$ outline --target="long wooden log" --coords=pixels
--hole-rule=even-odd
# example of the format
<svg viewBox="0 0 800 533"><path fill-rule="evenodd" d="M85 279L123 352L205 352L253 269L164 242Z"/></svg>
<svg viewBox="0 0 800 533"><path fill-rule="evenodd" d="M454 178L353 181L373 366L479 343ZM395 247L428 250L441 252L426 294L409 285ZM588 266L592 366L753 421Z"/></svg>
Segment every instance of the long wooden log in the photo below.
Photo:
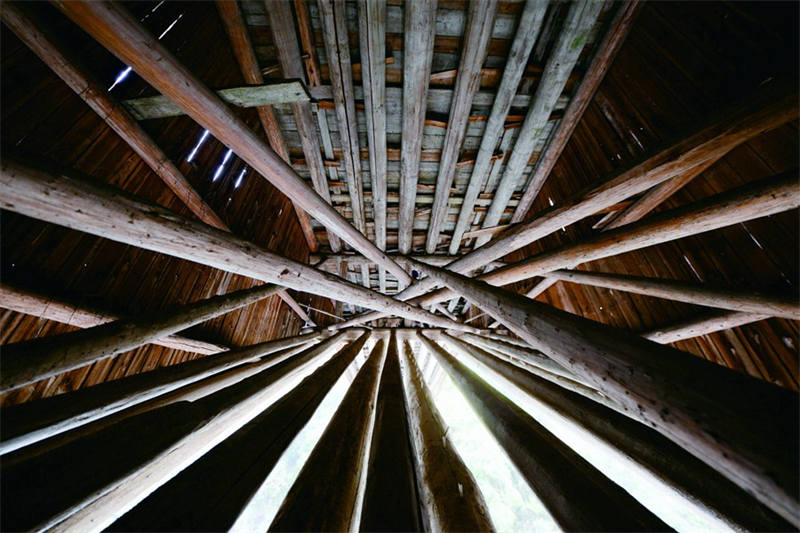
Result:
<svg viewBox="0 0 800 533"><path fill-rule="evenodd" d="M0 364L4 368L0 380L0 391L4 392L30 383L74 369L146 344L153 340L178 332L205 321L272 296L282 289L278 286L268 284L202 300L186 305L128 319L124 319L82 330L5 345L0 356Z"/></svg>
<svg viewBox="0 0 800 533"><path fill-rule="evenodd" d="M35 170L4 158L0 167L0 208L5 209L63 226L224 270L297 290L353 303L368 308L376 306L390 313L433 325L469 330L474 329L431 314L420 309L344 281L338 277L274 254L230 234L183 218L167 210L142 202L117 190Z"/></svg>
<svg viewBox="0 0 800 533"><path fill-rule="evenodd" d="M378 387L386 356L386 343L384 339L379 339L349 389L292 486L270 526L270 531L353 531L359 524L361 512L361 501L359 497L366 481L366 468L369 444L372 436ZM315 503L309 508L309 502Z"/></svg>
<svg viewBox="0 0 800 533"><path fill-rule="evenodd" d="M22 404L0 410L3 430L0 445L0 454L5 454L32 443L72 429L167 393L194 382L282 350L322 339L326 336L319 332L265 342L243 348L228 351L204 358L166 367L78 390L73 392Z"/></svg>
<svg viewBox="0 0 800 533"><path fill-rule="evenodd" d="M769 318L770 314L759 314L737 311L719 311L691 318L668 326L662 327L643 333L643 337L662 344L666 344L736 327Z"/></svg>
<svg viewBox="0 0 800 533"><path fill-rule="evenodd" d="M264 81L245 23L237 2L218 0L216 6L245 81L250 84L261 85ZM262 105L257 107L258 116L266 135L271 148L286 162L290 162L288 152L273 108L269 105ZM317 252L318 244L308 216L296 203L292 202L301 229L311 252Z"/></svg>
<svg viewBox="0 0 800 533"><path fill-rule="evenodd" d="M229 531L235 524L240 530L251 531L265 527L260 512L250 513L252 507L260 506L259 495L262 484L294 439L311 418L332 387L359 354L370 336L362 335L279 400L245 426L157 490L111 526L113 530L136 531L173 531L182 530Z"/></svg>
<svg viewBox="0 0 800 533"><path fill-rule="evenodd" d="M386 361L381 378L376 407L375 419L360 525L361 531L422 531L422 522L408 422L403 396L403 385L400 367L397 333L391 331Z"/></svg>
<svg viewBox="0 0 800 533"><path fill-rule="evenodd" d="M404 31L402 136L398 223L398 248L400 253L405 255L412 251L412 233L415 210L420 157L421 153L429 78L432 62L437 0L420 0L404 4Z"/></svg>
<svg viewBox="0 0 800 533"><path fill-rule="evenodd" d="M38 317L42 319L54 321L81 328L88 328L121 319L125 317L96 309L82 306L59 298L55 298L8 285L0 282L0 307L14 311ZM212 354L227 350L227 346L198 340L176 335L171 335L151 342L172 349L204 354Z"/></svg>
<svg viewBox="0 0 800 533"><path fill-rule="evenodd" d="M468 355L505 378L539 403L543 404L582 429L605 441L633 461L647 469L649 473L679 492L682 496L739 531L780 531L793 529L790 525L758 502L726 478L654 430L599 404L531 374L512 364L499 360L487 352L446 334L445 338L457 343Z"/></svg>
<svg viewBox="0 0 800 533"><path fill-rule="evenodd" d="M333 351L329 342L316 347L247 379L234 386L193 402L184 402L128 420L123 424L111 427L89 439L82 439L29 462L19 464L4 472L2 477L4 501L4 519L8 520L8 509L14 509L16 518L22 522L9 529L51 529L55 531L101 531L156 489L261 413L271 404L296 386L304 376L331 356ZM53 473L65 470L69 473L69 457L103 449L110 444L119 446L120 442L107 443L106 438L111 434L124 441L138 440L141 430L137 425L139 420L158 420L171 411L178 411L166 417L168 423L178 429L177 433L170 431L168 440L149 433L149 446L132 447L122 454L114 447L94 459L101 459L93 463L92 455L77 464L92 471L77 484L73 474L56 479ZM36 505L34 513L26 505ZM35 482L43 477L50 482Z"/></svg>
<svg viewBox="0 0 800 533"><path fill-rule="evenodd" d="M529 0L524 7L504 69L501 83L497 91L497 95L486 123L479 148L458 218L449 247L449 253L454 256L458 253L464 233L473 221L475 202L487 178L496 147L504 131L505 122L518 86L527 65L529 56L538 37L548 5L547 1Z"/></svg>
<svg viewBox="0 0 800 533"><path fill-rule="evenodd" d="M434 253L438 247L440 234L448 209L448 201L462 144L464 140L473 99L480 86L482 67L488 52L487 44L491 36L498 2L494 0L474 0L469 3L457 78L449 113L447 128L442 148L436 183L435 195L428 226L426 249L427 253Z"/></svg>
<svg viewBox="0 0 800 533"><path fill-rule="evenodd" d="M351 253L342 253L338 254L314 254L310 255L309 260L310 264L321 270L332 271L338 266L340 262L357 265L368 264L374 264L369 259L365 258L359 254ZM437 266L445 266L452 262L455 258L445 255L414 255L409 256L414 260ZM403 264L406 256L392 254L388 254L396 261ZM496 261L489 264L497 269L507 264L502 261Z"/></svg>
<svg viewBox="0 0 800 533"><path fill-rule="evenodd" d="M446 350L419 332L417 336L450 376L486 426L491 431L561 528L567 531L656 531L666 529L666 525L621 488L611 481L521 409L495 390ZM459 343L445 340L448 348L464 352Z"/></svg>
<svg viewBox="0 0 800 533"><path fill-rule="evenodd" d="M404 270L392 261L362 234L348 223L333 207L306 185L304 181L260 139L214 94L198 80L131 16L117 4L72 1L55 3L60 10L121 59L158 90L169 97L224 144L234 149L235 153L325 226L330 228L359 251L394 274L400 280L409 283L410 279Z"/></svg>
<svg viewBox="0 0 800 533"><path fill-rule="evenodd" d="M770 316L779 316L800 321L800 303L796 297L730 288L721 289L700 284L616 274L573 270L557 270L545 274L546 278L646 295L709 307Z"/></svg>
<svg viewBox="0 0 800 533"><path fill-rule="evenodd" d="M432 400L430 392L423 380L420 369L405 335L399 352L404 386L406 409L409 417L412 444L415 450L414 458L416 466L418 491L421 503L425 531L492 531L493 528L484 499L472 475L459 456L446 432L445 425ZM461 491L452 489L460 487Z"/></svg>
<svg viewBox="0 0 800 533"><path fill-rule="evenodd" d="M530 344L575 374L579 375L633 414L717 470L794 525L800 524L800 506L797 499L799 484L798 436L799 430L798 394L621 330L582 318L504 290L434 267L425 267L430 276L468 298Z"/></svg>
<svg viewBox="0 0 800 533"><path fill-rule="evenodd" d="M483 227L488 228L498 225L503 214L514 191L521 187L520 181L536 146L541 140L550 116L583 49L592 28L595 24L603 4L596 2L586 2L571 4L559 36L547 61L545 70L539 83L516 142L506 163L505 169L495 191L493 201L483 220ZM533 197L541 189L543 182L531 182L527 185L526 192L533 190ZM490 237L484 236L478 238L475 243L476 248L488 242Z"/></svg>
<svg viewBox="0 0 800 533"><path fill-rule="evenodd" d="M107 91L78 66L76 59L70 56L65 47L55 41L53 36L44 30L44 26L19 5L7 4L0 14L3 23L9 28L77 94L96 113L126 142L192 212L201 220L220 229L227 229L226 225L206 202L201 197L167 156L124 108L115 101Z"/></svg>
<svg viewBox="0 0 800 533"><path fill-rule="evenodd" d="M571 98L562 118L537 162L536 167L530 179L531 183L542 184L546 181L580 120L611 65L618 51L625 40L643 3L638 0L630 0L620 6L612 22L598 47L584 76ZM524 220L541 187L526 189L515 210L511 220L512 224L520 223Z"/></svg>

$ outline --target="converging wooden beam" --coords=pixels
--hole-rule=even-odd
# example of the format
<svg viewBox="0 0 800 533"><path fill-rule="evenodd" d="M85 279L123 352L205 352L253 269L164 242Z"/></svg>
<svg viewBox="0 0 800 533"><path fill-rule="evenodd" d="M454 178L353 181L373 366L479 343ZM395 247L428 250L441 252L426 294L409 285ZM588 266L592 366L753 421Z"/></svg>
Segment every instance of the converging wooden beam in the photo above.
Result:
<svg viewBox="0 0 800 533"><path fill-rule="evenodd" d="M118 4L70 1L55 3L60 10L115 54L158 90L178 104L195 120L204 127L280 190L323 224L334 231L359 251L394 274L397 278L407 284L411 281L408 274L344 219L337 211L315 192L273 151L257 136L214 94L198 80L128 13Z"/></svg>
<svg viewBox="0 0 800 533"><path fill-rule="evenodd" d="M800 524L800 505L797 498L799 482L798 438L800 417L798 394L627 332L582 318L530 299L429 265L426 270L430 276L469 299L531 345L602 391L631 413L717 470L794 525Z"/></svg>
<svg viewBox="0 0 800 533"><path fill-rule="evenodd" d="M643 333L643 337L662 344L667 344L712 333L737 327L769 318L771 314L757 314L739 311L718 311L708 313Z"/></svg>

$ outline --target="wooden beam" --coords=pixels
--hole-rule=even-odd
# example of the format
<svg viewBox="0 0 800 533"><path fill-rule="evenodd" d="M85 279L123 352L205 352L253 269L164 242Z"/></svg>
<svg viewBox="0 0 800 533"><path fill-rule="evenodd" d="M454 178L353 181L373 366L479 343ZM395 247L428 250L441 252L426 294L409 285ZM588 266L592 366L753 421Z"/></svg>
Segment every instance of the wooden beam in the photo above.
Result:
<svg viewBox="0 0 800 533"><path fill-rule="evenodd" d="M229 1L217 0L216 5L241 71L246 83L253 85L263 84L264 80L241 12L236 1ZM275 102L261 102L257 107L259 119L266 134L270 146L285 162L290 163L289 156L280 128L278 121L270 104ZM298 205L292 202L302 231L311 252L316 252L319 247L308 216ZM307 95L305 88L298 82L293 82L300 85L300 90Z"/></svg>
<svg viewBox="0 0 800 533"><path fill-rule="evenodd" d="M571 98L563 117L551 137L544 151L539 157L530 182L539 186L526 189L510 221L515 224L523 221L543 184L548 178L571 136L626 38L643 3L637 0L631 0L621 4L610 26L598 47L580 84Z"/></svg>
<svg viewBox="0 0 800 533"><path fill-rule="evenodd" d="M469 299L527 342L575 374L579 375L640 419L717 470L795 526L800 522L800 507L797 498L799 464L798 441L800 415L798 397L795 393L624 331L579 317L513 293L428 265L428 274Z"/></svg>
<svg viewBox="0 0 800 533"><path fill-rule="evenodd" d="M0 410L3 430L0 454L5 454L30 444L76 428L184 386L288 348L315 342L327 336L321 333L312 333L304 335L269 341L166 367L104 383L72 392L14 406Z"/></svg>
<svg viewBox="0 0 800 533"><path fill-rule="evenodd" d="M607 443L624 455L623 461L642 466L653 476L696 506L717 517L735 530L750 531L774 531L791 530L791 526L723 476L657 432L615 411L531 374L512 364L505 362L474 346L463 342L460 346L468 355L509 381L537 403L556 413L569 423ZM457 343L462 341L445 334L445 338Z"/></svg>
<svg viewBox="0 0 800 533"><path fill-rule="evenodd" d="M449 247L449 254L457 255L465 232L472 222L474 214L475 201L486 183L496 148L505 129L505 121L532 50L540 31L548 5L547 1L528 1L521 16L516 33L505 67L502 80L487 121L461 208Z"/></svg>
<svg viewBox="0 0 800 533"><path fill-rule="evenodd" d="M797 298L789 295L767 294L760 291L709 287L701 284L616 274L573 270L557 270L544 275L549 279L558 280L629 292L709 307L769 316L779 316L800 321L800 304Z"/></svg>
<svg viewBox="0 0 800 533"><path fill-rule="evenodd" d="M550 53L542 78L539 84L514 147L506 163L504 171L495 191L493 201L483 220L483 228L498 226L513 192L522 187L521 180L526 167L538 143L544 140L545 127L570 74L575 66L597 20L603 5L597 1L571 4L553 49ZM531 189L541 189L542 183L531 182L525 187L527 195ZM483 236L476 239L475 248L479 247L489 241L490 237Z"/></svg>
<svg viewBox="0 0 800 533"><path fill-rule="evenodd" d="M433 53L437 0L420 0L404 4L404 42L402 99L403 103L402 126L402 136L398 224L398 248L400 253L405 255L412 251L412 234L417 188L429 79Z"/></svg>
<svg viewBox="0 0 800 533"><path fill-rule="evenodd" d="M716 332L767 319L772 315L766 314L759 314L737 311L720 311L709 313L670 325L652 330L642 334L643 337L662 344L667 344Z"/></svg>
<svg viewBox="0 0 800 533"><path fill-rule="evenodd" d="M304 181L260 139L223 103L206 87L190 73L151 35L119 5L93 2L57 2L57 7L86 31L133 68L159 91L173 99L192 117L224 144L233 148L237 155L268 179L280 190L323 224L332 229L355 248L384 267L406 283L410 282L408 275L363 235L349 224L333 207L306 185Z"/></svg>
<svg viewBox="0 0 800 533"><path fill-rule="evenodd" d="M363 67L362 75L369 156L375 239L376 246L382 250L386 250L387 161L386 144L385 65L385 39L386 7L385 0L360 0L358 7L359 11L360 49ZM378 267L379 292L386 293L386 278L385 269Z"/></svg>
<svg viewBox="0 0 800 533"><path fill-rule="evenodd" d="M336 113L339 125L338 129L342 146L343 157L354 227L363 234L367 234L363 200L363 182L361 176L360 151L355 110L355 102L347 28L347 17L345 11L345 4L343 0L318 0L319 15L322 26L329 67Z"/></svg>
<svg viewBox="0 0 800 533"><path fill-rule="evenodd" d="M40 21L25 8L17 4L7 4L0 13L3 23L10 29L57 75L132 148L176 196L202 221L220 229L227 229L226 225L196 191L167 156L124 108L109 95L107 91L82 69L77 61L62 44L57 42Z"/></svg>
<svg viewBox="0 0 800 533"><path fill-rule="evenodd" d="M183 218L168 210L142 202L118 190L47 173L16 163L5 157L0 164L0 208L77 230L162 253L297 290L353 303L368 308L376 306L390 313L433 325L469 330L473 329L344 281L338 277L277 255L233 235Z"/></svg>
<svg viewBox="0 0 800 533"><path fill-rule="evenodd" d="M281 288L275 285L267 284L194 302L183 306L155 312L129 319L123 319L86 329L4 345L0 359L3 370L0 380L0 393L95 362L146 344L152 340L173 334L210 319L275 295Z"/></svg>
<svg viewBox="0 0 800 533"><path fill-rule="evenodd" d="M307 313L287 291L281 289L277 294L293 311L304 323L304 327L316 327L317 325L309 316Z"/></svg>
<svg viewBox="0 0 800 533"><path fill-rule="evenodd" d="M360 497L367 474L365 467L368 460L370 440L372 436L379 382L386 357L386 339L379 338L354 380L288 493L269 528L273 531L353 531L359 524L362 503Z"/></svg>
<svg viewBox="0 0 800 533"><path fill-rule="evenodd" d="M278 399L294 388L302 379L332 355L341 343L332 339L251 377L234 386L195 401L174 404L167 410L154 411L109 428L94 439L83 439L29 463L22 463L3 472L4 494L11 492L13 499L4 501L13 504L16 518L25 521L9 529L45 529L56 528L61 531L99 531L107 527L155 490L253 419ZM174 427L179 431L170 433L168 441L151 434L150 447L134 447L121 454L117 448L109 448L104 436L117 434L117 442L139 440L141 433L137 420L161 420L163 412L168 427ZM65 464L76 464L66 459L79 451L85 453L95 451L96 456L77 462L87 469L93 465L91 477L77 488L74 474L58 479L52 474L63 470ZM46 476L47 482L36 483L35 489L28 481ZM34 504L51 504L38 506L32 512L29 503L32 499ZM9 519L6 515L9 508L4 505L4 519ZM113 467L121 462L124 468ZM135 464L129 463L135 454Z"/></svg>
<svg viewBox="0 0 800 533"><path fill-rule="evenodd" d="M446 427L432 400L430 391L423 380L417 359L412 353L407 337L403 335L400 358L405 394L406 410L408 414L411 431L411 441L415 451L414 456L425 531L494 531L485 501L469 469L465 466L447 434Z"/></svg>
<svg viewBox="0 0 800 533"><path fill-rule="evenodd" d="M38 317L45 320L50 320L81 328L89 328L124 318L119 315L81 306L68 301L43 295L8 285L0 282L0 307L14 311ZM227 346L198 340L176 335L170 335L151 342L168 348L203 354L212 354L227 350Z"/></svg>
<svg viewBox="0 0 800 533"><path fill-rule="evenodd" d="M434 253L438 246L442 226L448 210L448 201L462 144L464 140L473 99L480 86L482 67L488 52L487 45L494 27L494 19L497 8L497 0L473 0L469 4L458 71L458 75L450 108L447 128L442 148L442 153L437 176L435 197L428 226L426 249L427 253Z"/></svg>
<svg viewBox="0 0 800 533"><path fill-rule="evenodd" d="M448 374L486 426L492 433L560 527L566 531L604 530L609 531L656 531L668 528L664 523L555 436L521 409L499 393L449 352L420 332L417 336ZM466 353L461 344L449 337L440 337L450 349L459 352L462 358Z"/></svg>
<svg viewBox="0 0 800 533"><path fill-rule="evenodd" d="M294 20L290 5L286 2L274 2L267 4L267 14L270 20L271 35L277 51L280 64L284 76L300 79L304 79L303 72L300 61L300 51L294 29ZM331 203L329 186L325 175L325 171L310 105L297 103L292 105L293 114L306 163L308 167L314 189L327 204ZM329 245L333 251L339 251L341 247L341 242L331 227L326 226Z"/></svg>

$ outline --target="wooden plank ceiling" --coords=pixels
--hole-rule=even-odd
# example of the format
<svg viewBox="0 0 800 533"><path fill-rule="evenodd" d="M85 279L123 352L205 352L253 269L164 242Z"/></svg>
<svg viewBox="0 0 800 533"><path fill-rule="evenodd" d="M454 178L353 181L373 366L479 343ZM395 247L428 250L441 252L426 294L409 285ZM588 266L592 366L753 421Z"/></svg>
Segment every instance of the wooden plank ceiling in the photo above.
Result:
<svg viewBox="0 0 800 533"><path fill-rule="evenodd" d="M714 114L747 101L770 80L797 80L797 3L647 3L636 7L616 2L416 1L387 0L386 5L297 0L276 4L247 0L219 7L207 2L130 2L123 5L193 74L213 90L300 79L312 100L235 110L314 189L379 248L393 254L461 256L481 246L510 224L525 221L624 170L666 143L684 137ZM2 211L2 283L115 315L141 313L255 285L255 280L72 231ZM325 262L330 272L389 295L399 293L398 280L384 268L344 255L355 252L316 220L296 211L290 200L186 115L139 121L141 125L234 234L292 259L312 263L339 253L346 260ZM6 27L2 29L2 147L18 155L48 160L186 215L192 213L112 130ZM798 215L796 210L584 264L582 269L798 295ZM682 350L797 390L797 321L772 318L674 343ZM292 290L290 299L276 296L184 331L190 337L227 346L239 346L298 333L306 312L317 325L337 323L365 309ZM755 137L697 171L699 176L655 206L654 212L676 208L758 179L798 168L797 120ZM536 290L538 300L600 322L636 332L651 332L709 312L707 308L576 283L550 282ZM158 95L156 91L123 64L48 4L28 3L27 8L80 59L85 70L108 87L118 101ZM1 403L8 405L55 394L199 356L166 346L150 345L6 394ZM569 225L507 256L513 262L596 234L598 223L633 203L637 198ZM39 316L8 310L0 313L0 344L77 329L52 319L45 307ZM594 70L596 54L626 14L633 20L604 77ZM459 297L442 304L443 312L486 328L492 322ZM552 141L577 95L589 102L572 129ZM566 141L562 152L539 160L549 145ZM519 292L530 291L542 277L514 285ZM596 93L585 92L594 75L600 83Z"/></svg>

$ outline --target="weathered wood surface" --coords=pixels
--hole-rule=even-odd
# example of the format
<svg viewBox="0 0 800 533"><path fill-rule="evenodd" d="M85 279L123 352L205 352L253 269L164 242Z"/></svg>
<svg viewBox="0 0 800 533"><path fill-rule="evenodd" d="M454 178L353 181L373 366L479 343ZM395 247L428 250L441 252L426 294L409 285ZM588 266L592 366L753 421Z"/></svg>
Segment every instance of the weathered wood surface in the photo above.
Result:
<svg viewBox="0 0 800 533"><path fill-rule="evenodd" d="M409 283L410 279L403 269L393 262L361 233L348 223L333 207L306 185L303 180L223 103L184 67L134 19L121 6L88 2L60 2L57 7L102 44L114 52L122 60L136 69L137 73L183 108L194 119L213 134L222 143L233 148L236 154L325 226L331 229L362 253L387 269L399 279Z"/></svg>
<svg viewBox="0 0 800 533"><path fill-rule="evenodd" d="M800 507L797 500L799 463L798 452L798 394L700 359L690 354L641 338L634 334L584 319L513 293L434 267L425 267L430 275L459 293L469 295L470 300L527 342L572 372L582 377L640 419L717 470L795 526L800 522Z"/></svg>
<svg viewBox="0 0 800 533"><path fill-rule="evenodd" d="M561 120L551 137L545 150L540 155L535 169L530 179L531 183L543 184L548 178L595 93L610 67L616 55L626 38L643 3L638 0L631 0L622 4L598 47L580 84L572 96ZM511 219L512 224L523 222L540 189L532 188L525 191Z"/></svg>
<svg viewBox="0 0 800 533"><path fill-rule="evenodd" d="M760 314L738 311L720 311L709 313L674 324L643 333L643 337L662 344L666 344L736 327L769 318L770 314Z"/></svg>
<svg viewBox="0 0 800 533"><path fill-rule="evenodd" d="M404 61L403 84L401 96L403 104L402 119L402 142L398 222L398 249L401 254L409 254L412 248L412 232L415 210L420 158L428 92L429 74L431 69L437 0L421 0L414 2L410 2L404 6ZM387 99L391 97L387 90Z"/></svg>
<svg viewBox="0 0 800 533"><path fill-rule="evenodd" d="M123 319L85 329L53 336L39 338L3 346L0 363L4 369L0 378L0 391L7 391L129 350L148 343L152 340L173 334L215 317L275 295L282 288L268 284L206 299L183 306L128 319Z"/></svg>
<svg viewBox="0 0 800 533"><path fill-rule="evenodd" d="M421 333L417 333L423 344L451 377L486 426L490 430L560 527L567 531L656 531L665 529L666 525L621 488L610 480L516 405L499 393L445 349ZM444 341L449 349L465 353L459 342L445 336Z"/></svg>
<svg viewBox="0 0 800 533"><path fill-rule="evenodd" d="M200 220L221 229L227 229L226 225L197 192L167 156L126 110L113 99L90 75L86 73L65 46L58 42L45 31L44 27L36 18L32 18L21 6L9 4L0 13L3 23L9 28L41 59L123 139Z"/></svg>
<svg viewBox="0 0 800 533"><path fill-rule="evenodd" d="M48 296L0 283L0 307L14 311L82 328L89 328L124 318L118 315L72 303L62 299ZM171 335L152 341L152 343L175 349L204 354L212 354L227 350L227 346L211 343L177 335Z"/></svg>
<svg viewBox="0 0 800 533"><path fill-rule="evenodd" d="M360 496L366 481L369 444L372 438L378 387L386 356L386 340L381 338L377 342L353 381L332 418L294 482L270 526L270 531L352 531L358 527L361 510Z"/></svg>
<svg viewBox="0 0 800 533"><path fill-rule="evenodd" d="M492 33L497 6L497 0L476 0L469 3L457 78L452 102L437 175L435 195L428 226L426 249L427 253L434 253L438 247L439 239L447 209L447 205L459 155L465 135L473 99L480 86L482 67L488 52L487 45Z"/></svg>
<svg viewBox="0 0 800 533"><path fill-rule="evenodd" d="M471 225L474 215L475 202L487 179L495 150L504 131L504 125L519 84L528 62L531 53L539 35L548 5L547 0L529 0L525 4L508 58L504 68L502 80L484 130L479 150L476 156L473 169L449 247L449 252L452 256L458 253L465 232Z"/></svg>
<svg viewBox="0 0 800 533"><path fill-rule="evenodd" d="M265 529L263 522L248 523L244 520L237 522L244 508L258 503L252 501L259 488L297 435L308 422L332 387L359 354L370 336L362 334L291 391L250 422L157 490L110 527L114 530L135 531L175 531L189 528L200 530L227 531L236 523L246 530Z"/></svg>
<svg viewBox="0 0 800 533"><path fill-rule="evenodd" d="M377 293L344 281L338 277L274 254L230 234L183 218L167 210L141 202L119 191L40 171L9 161L7 157L2 163L0 178L0 204L2 208L56 224L217 268L297 290L353 303L368 308L375 305L401 309L388 312L423 322L459 329L472 329Z"/></svg>
<svg viewBox="0 0 800 533"><path fill-rule="evenodd" d="M423 380L418 362L412 352L408 338L401 337L400 358L405 396L406 411L409 418L419 494L425 531L494 531L484 499L471 473L462 461L446 432L446 427L432 400L430 391ZM461 486L461 490L453 489Z"/></svg>
<svg viewBox="0 0 800 533"><path fill-rule="evenodd" d="M55 531L101 531L155 490L257 416L278 399L294 388L309 371L331 356L331 344L324 343L234 385L194 402L184 402L128 420L125 424L110 427L88 439L82 439L29 461L15 465L2 476L5 529L51 529ZM146 446L130 448L129 443L133 440L138 441L142 431L150 426L154 431ZM160 430L154 423L165 424L169 430ZM73 469L77 467L83 475L75 477ZM84 458L80 461L67 460L76 456ZM30 513L31 504L37 512ZM62 474L56 481L56 471ZM14 516L7 512L14 508Z"/></svg>
<svg viewBox="0 0 800 533"><path fill-rule="evenodd" d="M631 460L646 468L649 473L676 490L684 497L722 520L735 530L746 531L778 531L791 529L790 525L758 502L726 478L692 455L654 430L595 402L568 391L554 383L550 383L512 364L500 360L489 353L445 334L445 338L457 343L470 356L507 379L533 398L620 451Z"/></svg>
<svg viewBox="0 0 800 533"><path fill-rule="evenodd" d="M0 410L3 429L0 445L0 454L5 454L32 443L72 429L167 393L189 384L279 351L323 339L326 335L319 333L303 335L270 341L155 370L86 388L73 392L22 404Z"/></svg>

